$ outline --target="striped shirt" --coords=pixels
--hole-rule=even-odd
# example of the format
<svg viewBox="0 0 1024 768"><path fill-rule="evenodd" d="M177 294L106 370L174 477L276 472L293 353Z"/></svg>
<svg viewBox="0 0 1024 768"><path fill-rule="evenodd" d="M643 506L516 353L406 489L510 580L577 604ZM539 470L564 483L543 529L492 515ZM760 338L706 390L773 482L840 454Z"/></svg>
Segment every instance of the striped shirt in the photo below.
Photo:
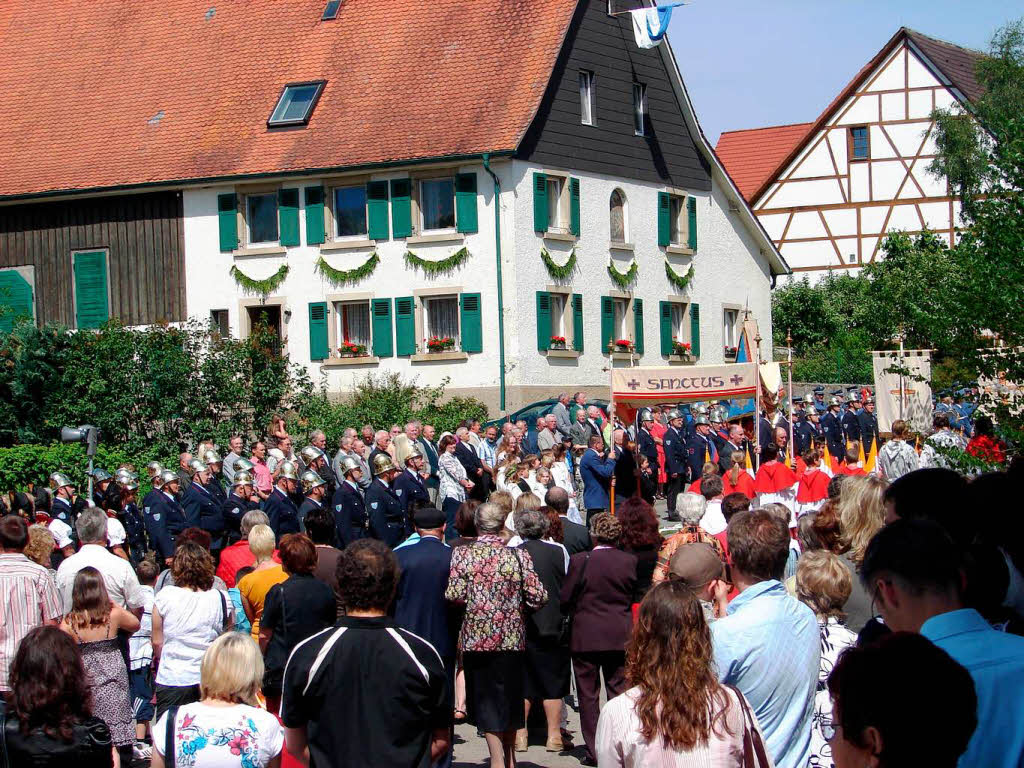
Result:
<svg viewBox="0 0 1024 768"><path fill-rule="evenodd" d="M8 670L21 640L31 629L48 621L57 619L62 615L59 597L52 576L45 568L29 560L21 553L0 553L0 592L4 596L0 603L0 691L8 691Z"/></svg>

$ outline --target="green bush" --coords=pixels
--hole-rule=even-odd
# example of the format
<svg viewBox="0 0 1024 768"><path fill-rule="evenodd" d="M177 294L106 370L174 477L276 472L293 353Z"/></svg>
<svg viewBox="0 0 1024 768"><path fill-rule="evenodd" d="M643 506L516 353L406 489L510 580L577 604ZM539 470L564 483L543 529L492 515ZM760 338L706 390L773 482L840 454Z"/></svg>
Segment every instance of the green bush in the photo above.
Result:
<svg viewBox="0 0 1024 768"><path fill-rule="evenodd" d="M83 443L45 445L37 444L24 444L0 449L0 490L23 490L31 483L38 487L47 485L49 475L55 471L63 471L82 489L87 485L88 458ZM177 469L177 456L160 456L152 452L133 454L119 448L99 445L94 464L112 473L121 463L129 463L134 466L145 486L140 489L140 496L149 490L144 471L146 465L153 460L161 461L165 467Z"/></svg>
<svg viewBox="0 0 1024 768"><path fill-rule="evenodd" d="M345 400L338 402L330 400L323 386L314 394L298 403L295 414L289 419L288 429L292 434L304 435L313 429L321 429L325 432L329 446L335 446L345 428L352 427L358 430L363 424L371 424L376 429L387 429L393 424L402 424L415 419L434 425L439 433L443 431L454 431L458 423L466 419L487 419L487 409L483 403L473 397L454 397L444 400L444 390L450 379L435 387L417 385L416 380L406 381L397 372L378 375L369 374L357 383L354 392Z"/></svg>

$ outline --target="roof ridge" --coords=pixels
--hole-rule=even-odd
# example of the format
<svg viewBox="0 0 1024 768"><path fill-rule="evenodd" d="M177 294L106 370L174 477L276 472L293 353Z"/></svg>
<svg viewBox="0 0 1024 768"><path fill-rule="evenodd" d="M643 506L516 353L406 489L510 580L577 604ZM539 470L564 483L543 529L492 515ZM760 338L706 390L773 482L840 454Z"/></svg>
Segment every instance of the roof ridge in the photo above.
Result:
<svg viewBox="0 0 1024 768"><path fill-rule="evenodd" d="M809 126L815 122L812 120L784 124L770 125L740 129L735 129L721 132L719 137L729 134L757 131L781 128Z"/></svg>
<svg viewBox="0 0 1024 768"><path fill-rule="evenodd" d="M983 51L929 35L909 27L900 28L907 33L928 39L933 42L961 50L969 54L987 57L990 55Z"/></svg>

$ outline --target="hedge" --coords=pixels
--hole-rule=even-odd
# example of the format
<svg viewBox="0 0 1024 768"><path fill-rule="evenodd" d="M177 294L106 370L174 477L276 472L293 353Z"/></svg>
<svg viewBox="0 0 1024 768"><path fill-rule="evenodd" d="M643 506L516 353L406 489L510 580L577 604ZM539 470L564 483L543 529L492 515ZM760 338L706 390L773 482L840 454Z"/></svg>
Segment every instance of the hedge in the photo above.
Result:
<svg viewBox="0 0 1024 768"><path fill-rule="evenodd" d="M88 479L88 458L82 443L45 445L37 444L25 444L0 449L0 491L23 490L31 483L37 487L47 485L49 476L52 472L61 471L69 475L70 479L77 484L80 490L85 490ZM140 493L144 493L150 489L144 472L149 461L158 460L166 467L177 469L177 457L158 456L154 453L144 454L131 454L119 448L99 445L93 466L103 468L112 474L121 463L131 463L140 475Z"/></svg>

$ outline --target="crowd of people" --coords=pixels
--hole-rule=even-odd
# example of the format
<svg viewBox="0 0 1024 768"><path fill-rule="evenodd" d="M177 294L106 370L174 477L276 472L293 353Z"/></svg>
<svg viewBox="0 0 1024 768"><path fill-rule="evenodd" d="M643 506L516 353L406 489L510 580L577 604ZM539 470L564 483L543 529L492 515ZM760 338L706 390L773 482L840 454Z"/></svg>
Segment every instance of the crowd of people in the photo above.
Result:
<svg viewBox="0 0 1024 768"><path fill-rule="evenodd" d="M883 444L867 396L819 409L810 394L792 426L769 413L731 423L723 406L644 408L633 414L595 407L577 392L532 424L466 422L450 433L419 423L345 430L333 457L319 429L297 454L282 418L251 444L233 435L223 458L211 441L180 455L177 468L151 464L140 472L150 489L142 499L135 466L93 472L91 495L58 469L48 487L0 518L0 692L4 701L1 748L8 765L120 766L147 760L152 766L450 766L455 756L454 726L468 722L486 744L491 768L510 768L531 743L600 766L736 767L1024 766L1024 549L1011 489L1022 466L967 478L944 466L945 443L993 435L981 417L964 436L937 410L934 436L915 446L900 421ZM570 729L569 708L579 711L579 734Z"/></svg>

